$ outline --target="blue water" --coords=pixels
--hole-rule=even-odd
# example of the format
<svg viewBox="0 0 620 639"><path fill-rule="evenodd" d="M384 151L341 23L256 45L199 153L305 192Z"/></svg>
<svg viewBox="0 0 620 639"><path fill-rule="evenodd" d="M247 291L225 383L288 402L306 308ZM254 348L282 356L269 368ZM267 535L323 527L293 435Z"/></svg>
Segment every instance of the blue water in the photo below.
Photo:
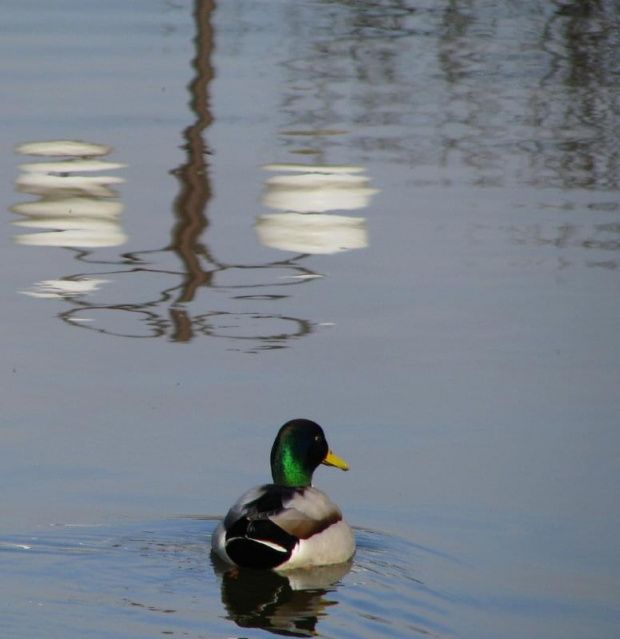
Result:
<svg viewBox="0 0 620 639"><path fill-rule="evenodd" d="M13 637L266 636L287 627L328 637L406 636L606 639L618 635L620 591L620 428L620 310L619 59L620 15L616 2L334 2L85 2L60 0L3 7L0 44L2 112L0 171L4 175L0 336L2 421L0 461L3 513L0 529L1 634ZM348 474L320 468L315 483L334 497L357 532L359 550L347 573L327 576L311 591L268 577L221 575L206 552L215 521L246 488L267 481L270 444L281 423L302 415L322 423L333 450L352 466ZM97 145L90 153L48 142L77 141ZM272 603L252 600L253 591L264 591Z"/></svg>
<svg viewBox="0 0 620 639"><path fill-rule="evenodd" d="M41 620L46 619L48 636L78 636L79 632L98 637L123 636L129 629L133 636L186 633L190 636L230 636L235 624L244 629L243 636L261 636L262 628L295 636L313 636L313 631L330 636L406 636L410 634L440 634L448 631L449 597L425 584L420 569L406 568L406 564L422 564L432 557L437 563L456 566L455 560L393 536L359 529L355 532L359 548L353 564L298 571L285 576L269 572L247 571L232 575L214 563L209 554L209 536L215 524L207 519L179 519L146 522L127 521L111 526L59 526L37 531L36 535L15 536L0 540L2 559L13 575L13 588L2 597L10 613L3 616L2 627L8 636L39 632Z"/></svg>

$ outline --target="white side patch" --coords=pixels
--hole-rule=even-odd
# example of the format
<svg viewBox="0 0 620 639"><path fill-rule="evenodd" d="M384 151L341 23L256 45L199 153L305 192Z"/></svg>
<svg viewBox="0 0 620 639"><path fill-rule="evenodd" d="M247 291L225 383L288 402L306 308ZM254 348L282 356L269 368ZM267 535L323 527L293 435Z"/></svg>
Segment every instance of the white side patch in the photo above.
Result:
<svg viewBox="0 0 620 639"><path fill-rule="evenodd" d="M258 539L253 540L277 551L285 554L288 552L287 549L280 545L269 541Z"/></svg>
<svg viewBox="0 0 620 639"><path fill-rule="evenodd" d="M299 544L294 549L291 557L283 566L279 566L278 570L286 570L301 567L329 565L345 562L355 553L355 540L352 532L346 521L342 520L330 526L322 532L307 539L300 540Z"/></svg>

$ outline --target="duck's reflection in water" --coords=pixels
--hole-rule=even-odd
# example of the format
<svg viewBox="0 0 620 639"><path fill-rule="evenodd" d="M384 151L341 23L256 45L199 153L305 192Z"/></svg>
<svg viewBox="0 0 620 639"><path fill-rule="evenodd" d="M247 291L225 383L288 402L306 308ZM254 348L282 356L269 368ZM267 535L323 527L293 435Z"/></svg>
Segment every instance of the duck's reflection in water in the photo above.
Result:
<svg viewBox="0 0 620 639"><path fill-rule="evenodd" d="M328 614L327 608L338 603L327 596L336 590L340 581L351 569L351 562L329 566L316 567L279 573L272 571L262 571L246 569L234 569L213 557L214 570L221 580L221 590L222 602L230 619L243 628L260 628L278 635L297 637L309 637L317 635L316 627L320 620Z"/></svg>

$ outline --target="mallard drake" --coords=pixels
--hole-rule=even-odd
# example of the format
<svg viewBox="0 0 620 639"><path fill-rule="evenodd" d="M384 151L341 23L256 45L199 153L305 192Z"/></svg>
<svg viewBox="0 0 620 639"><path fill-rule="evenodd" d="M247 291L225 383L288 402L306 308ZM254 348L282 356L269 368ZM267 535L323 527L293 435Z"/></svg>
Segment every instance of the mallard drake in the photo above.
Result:
<svg viewBox="0 0 620 639"><path fill-rule="evenodd" d="M212 538L212 550L219 558L232 565L251 568L284 570L303 567L335 564L347 561L355 551L354 537L340 510L326 494L311 485L313 473L320 463L348 471L348 465L330 451L322 428L314 422L306 419L295 419L284 424L279 431L272 447L270 460L273 483L251 489L240 497L217 527Z"/></svg>

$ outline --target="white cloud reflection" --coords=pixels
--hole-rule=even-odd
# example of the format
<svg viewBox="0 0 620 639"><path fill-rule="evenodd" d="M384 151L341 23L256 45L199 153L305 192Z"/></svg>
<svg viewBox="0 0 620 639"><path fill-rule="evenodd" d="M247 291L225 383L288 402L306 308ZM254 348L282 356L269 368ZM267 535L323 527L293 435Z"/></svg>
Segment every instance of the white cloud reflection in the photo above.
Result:
<svg viewBox="0 0 620 639"><path fill-rule="evenodd" d="M363 248L368 245L368 237L364 219L348 216L320 214L281 213L283 214L266 214L258 217L255 226L259 241L264 246L292 252L315 254L331 254L347 250Z"/></svg>
<svg viewBox="0 0 620 639"><path fill-rule="evenodd" d="M21 293L34 297L41 298L58 298L77 297L93 293L110 280L81 277L78 279L56 280L46 280L36 283L33 289L21 291Z"/></svg>
<svg viewBox="0 0 620 639"><path fill-rule="evenodd" d="M371 198L379 190L369 186L370 178L362 174L364 167L330 166L312 166L293 164L264 165L264 169L286 174L272 177L266 180L261 205L286 213L258 215L255 226L259 242L265 246L293 252L316 254L327 254L366 247L369 241L364 218L332 214L328 211L351 211L367 208Z"/></svg>
<svg viewBox="0 0 620 639"><path fill-rule="evenodd" d="M71 140L56 140L52 141L40 141L20 144L16 148L16 153L23 155L27 155L53 157L94 157L108 154L113 150L112 147L79 141Z"/></svg>
<svg viewBox="0 0 620 639"><path fill-rule="evenodd" d="M19 244L35 246L54 246L78 248L108 247L121 245L128 241L120 222L123 206L110 186L124 182L123 178L106 175L80 175L80 173L91 173L122 168L125 164L100 160L92 157L106 155L112 151L111 147L75 141L62 140L26 143L16 146L16 152L24 155L45 156L63 159L20 164L22 173L16 180L17 191L38 196L40 199L15 205L10 210L25 218L14 222L16 226L46 230L42 232L14 235L14 241Z"/></svg>

